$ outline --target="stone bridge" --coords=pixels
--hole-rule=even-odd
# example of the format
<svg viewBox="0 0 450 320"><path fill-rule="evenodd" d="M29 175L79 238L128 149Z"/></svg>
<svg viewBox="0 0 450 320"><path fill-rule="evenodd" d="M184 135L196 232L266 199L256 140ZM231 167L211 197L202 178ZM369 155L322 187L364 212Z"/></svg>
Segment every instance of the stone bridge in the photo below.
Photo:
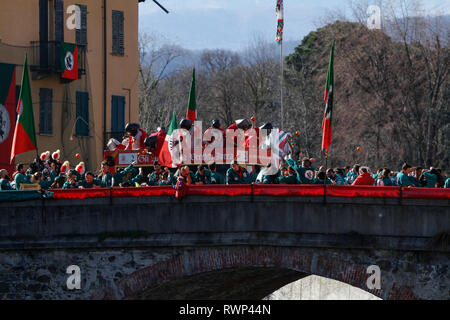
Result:
<svg viewBox="0 0 450 320"><path fill-rule="evenodd" d="M261 299L284 285L312 274L338 280L370 292L383 299L449 299L450 282L449 271L450 199L405 199L328 197L325 205L322 197L226 196L190 196L180 201L171 196L154 197L85 199L81 200L36 200L13 203L3 203L0 215L0 299ZM69 275L65 272L69 265L78 265L81 271L81 289L69 290L66 285ZM370 290L367 286L367 267L377 264L381 271L381 288Z"/></svg>

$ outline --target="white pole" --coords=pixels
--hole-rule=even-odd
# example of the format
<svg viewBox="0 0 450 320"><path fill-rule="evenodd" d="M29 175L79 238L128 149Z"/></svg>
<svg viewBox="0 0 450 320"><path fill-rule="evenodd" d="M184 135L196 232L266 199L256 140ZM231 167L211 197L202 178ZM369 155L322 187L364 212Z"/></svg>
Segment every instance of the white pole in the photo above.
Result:
<svg viewBox="0 0 450 320"><path fill-rule="evenodd" d="M283 40L281 40L280 45L280 54L281 72L281 113L281 129L284 130L284 119L283 100L283 89L284 79L283 74L284 70L283 55Z"/></svg>

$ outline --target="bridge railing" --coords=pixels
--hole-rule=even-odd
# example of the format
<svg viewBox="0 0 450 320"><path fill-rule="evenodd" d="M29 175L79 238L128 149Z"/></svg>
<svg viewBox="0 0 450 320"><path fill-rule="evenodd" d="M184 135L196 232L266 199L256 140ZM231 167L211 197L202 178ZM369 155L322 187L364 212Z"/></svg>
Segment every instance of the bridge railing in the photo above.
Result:
<svg viewBox="0 0 450 320"><path fill-rule="evenodd" d="M427 199L450 199L450 189L426 188L384 187L360 186L326 186L326 189L321 185L263 185L254 184L250 185L208 185L190 186L187 191L187 196L191 195L220 196L285 196L302 197L323 197L324 195L332 197L361 197L382 198ZM118 187L97 189L89 189L51 190L54 198L63 199L76 199L106 197L134 197L157 196L175 196L175 190L170 186L154 186L156 187L122 188Z"/></svg>

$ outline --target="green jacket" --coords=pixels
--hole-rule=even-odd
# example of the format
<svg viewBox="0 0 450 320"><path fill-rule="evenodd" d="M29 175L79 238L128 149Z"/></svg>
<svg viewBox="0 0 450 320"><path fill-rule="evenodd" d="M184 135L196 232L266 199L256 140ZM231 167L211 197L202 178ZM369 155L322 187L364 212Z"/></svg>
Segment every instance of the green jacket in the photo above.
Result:
<svg viewBox="0 0 450 320"><path fill-rule="evenodd" d="M399 186L403 186L406 187L411 186L415 186L415 183L409 178L410 177L406 175L402 172L399 172L397 175L397 182Z"/></svg>
<svg viewBox="0 0 450 320"><path fill-rule="evenodd" d="M113 177L111 173L109 172L105 173L107 174L102 174L99 179L101 180L101 183L102 187L111 187L112 185L112 177Z"/></svg>
<svg viewBox="0 0 450 320"><path fill-rule="evenodd" d="M23 184L29 184L30 182L28 178L28 177L23 174L19 173L18 172L15 176L14 181L15 179L16 190L20 190L20 185Z"/></svg>
<svg viewBox="0 0 450 320"><path fill-rule="evenodd" d="M133 166L131 163L128 167L123 170L119 172L114 173L113 178L114 179L113 186L119 186L119 184L123 182L123 177L133 170Z"/></svg>
<svg viewBox="0 0 450 320"><path fill-rule="evenodd" d="M450 178L447 178L444 185L444 188L450 188Z"/></svg>
<svg viewBox="0 0 450 320"><path fill-rule="evenodd" d="M211 184L225 184L225 179L222 174L221 174L217 172L211 172Z"/></svg>
<svg viewBox="0 0 450 320"><path fill-rule="evenodd" d="M71 181L66 181L63 186L62 189L71 189L78 188L78 184L76 182L72 183L69 182Z"/></svg>
<svg viewBox="0 0 450 320"><path fill-rule="evenodd" d="M291 174L288 176L279 176L278 179L278 183L281 184L298 184L296 175Z"/></svg>
<svg viewBox="0 0 450 320"><path fill-rule="evenodd" d="M422 175L425 179L426 183L423 187L434 188L437 181L437 176L434 174L427 171L422 174L421 177L422 179ZM421 180L420 178L419 180Z"/></svg>
<svg viewBox="0 0 450 320"><path fill-rule="evenodd" d="M93 188L95 186L102 186L102 183L100 179L94 178L92 183L88 183L86 179L83 179L83 180L79 185L83 187L84 188Z"/></svg>
<svg viewBox="0 0 450 320"><path fill-rule="evenodd" d="M234 168L229 168L226 173L226 183L229 184L249 184L250 182L250 176L248 172L245 168L241 167L241 174L236 173L233 169Z"/></svg>
<svg viewBox="0 0 450 320"><path fill-rule="evenodd" d="M7 179L3 178L1 179L0 180L0 190L13 190L13 189L10 183Z"/></svg>
<svg viewBox="0 0 450 320"><path fill-rule="evenodd" d="M207 169L204 169L204 174L203 176L197 171L194 176L194 183L201 182L203 182L203 184L211 184L211 171Z"/></svg>
<svg viewBox="0 0 450 320"><path fill-rule="evenodd" d="M314 172L315 168L311 166L308 168L303 166L299 166L295 161L291 159L286 160L289 166L297 172L297 179L298 183L303 184L313 184L315 183Z"/></svg>
<svg viewBox="0 0 450 320"><path fill-rule="evenodd" d="M375 185L380 186L393 186L392 180L388 177L386 178L382 178L384 179L378 178Z"/></svg>

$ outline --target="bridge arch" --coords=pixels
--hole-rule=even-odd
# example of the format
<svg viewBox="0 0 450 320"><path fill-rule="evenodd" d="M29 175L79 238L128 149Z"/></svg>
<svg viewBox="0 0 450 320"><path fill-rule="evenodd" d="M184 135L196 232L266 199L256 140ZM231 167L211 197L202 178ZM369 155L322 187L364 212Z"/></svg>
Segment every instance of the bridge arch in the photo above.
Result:
<svg viewBox="0 0 450 320"><path fill-rule="evenodd" d="M316 275L339 281L361 289L383 299L418 299L411 289L402 283L397 283L394 273L385 273L381 279L381 289L368 289L366 284L368 276L367 267L375 262L372 255L369 251L365 256L358 252L340 253L332 250L322 249L264 246L228 246L230 247L189 248L178 251L169 259L150 265L124 276L106 287L101 288L94 292L90 299L261 299L287 284L309 275ZM205 290L209 285L211 294L195 290Z"/></svg>

